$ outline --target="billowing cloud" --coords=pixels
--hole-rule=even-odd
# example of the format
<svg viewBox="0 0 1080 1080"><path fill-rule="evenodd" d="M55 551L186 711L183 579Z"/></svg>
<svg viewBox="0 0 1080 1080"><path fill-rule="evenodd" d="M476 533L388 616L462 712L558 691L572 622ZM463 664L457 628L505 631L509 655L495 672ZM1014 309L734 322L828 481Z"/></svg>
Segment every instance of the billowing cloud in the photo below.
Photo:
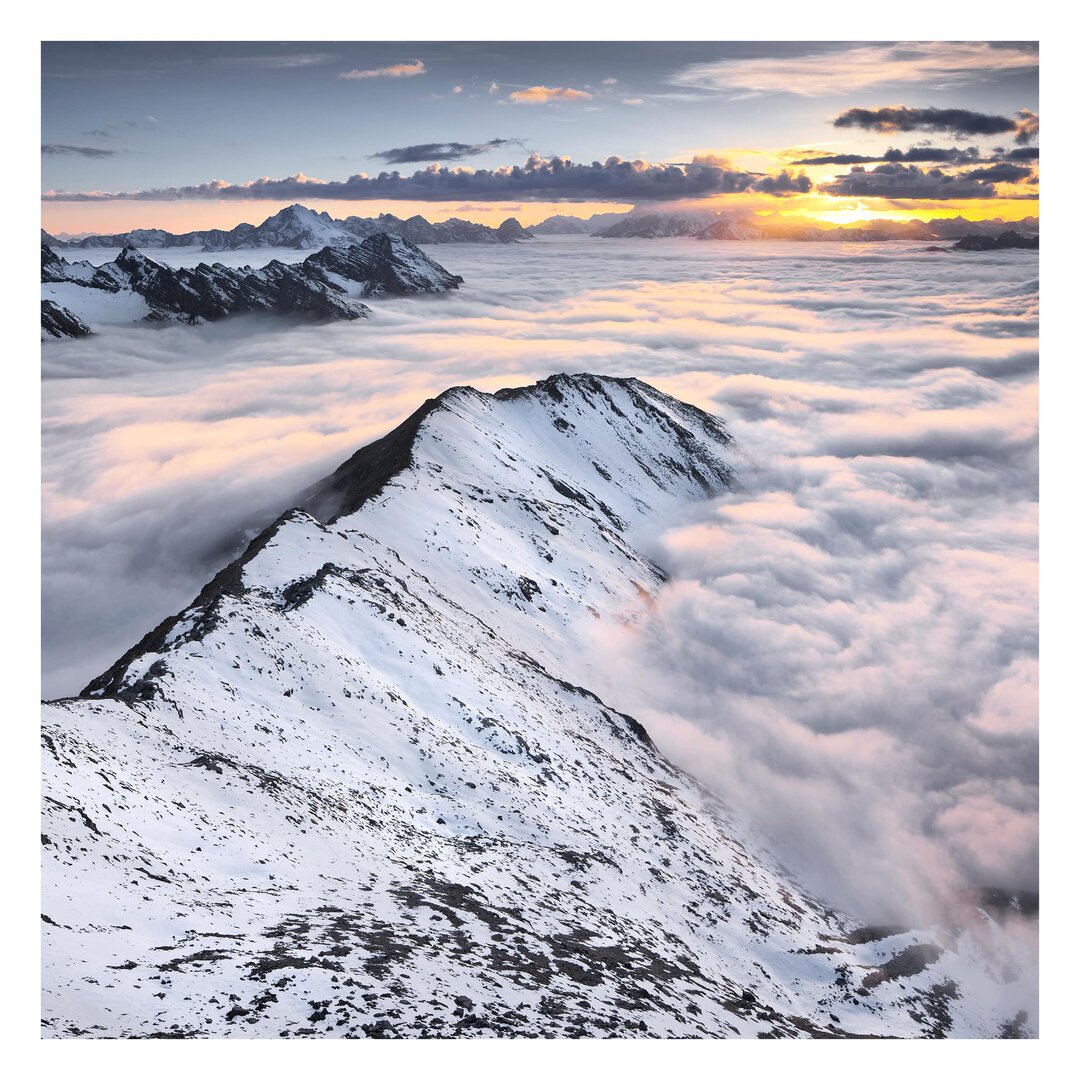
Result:
<svg viewBox="0 0 1080 1080"><path fill-rule="evenodd" d="M643 98L625 98L620 100L622 105L629 106L639 106L643 104Z"/></svg>
<svg viewBox="0 0 1080 1080"><path fill-rule="evenodd" d="M989 136L1009 133L1014 135L1016 143L1025 144L1038 135L1039 126L1038 115L1023 109L1013 117L982 113L960 108L915 108L904 105L895 105L877 108L850 108L833 119L833 126L848 128L852 127L884 133L921 131L936 132L947 132L960 136Z"/></svg>
<svg viewBox="0 0 1080 1080"><path fill-rule="evenodd" d="M944 89L976 82L995 74L1038 70L1038 49L1034 42L1016 45L980 42L903 42L822 49L799 55L769 55L764 57L723 59L689 65L671 76L677 85L715 90L733 90L754 93L791 93L808 96L822 96L855 92L874 86L913 83L927 88Z"/></svg>
<svg viewBox="0 0 1080 1080"><path fill-rule="evenodd" d="M777 196L804 193L810 192L813 185L805 173L796 174L786 169L777 174L760 177L753 182L752 190Z"/></svg>
<svg viewBox="0 0 1080 1080"><path fill-rule="evenodd" d="M95 159L108 158L122 152L116 149L104 149L93 147L56 143L50 143L41 145L41 153L45 155L65 155L78 156Z"/></svg>
<svg viewBox="0 0 1080 1080"><path fill-rule="evenodd" d="M542 86L534 86L512 92L507 99L512 103L519 105L540 105L564 102L591 100L593 95L589 92L566 87L559 87L551 88Z"/></svg>
<svg viewBox="0 0 1080 1080"><path fill-rule="evenodd" d="M458 160L484 153L509 145L522 146L522 140L498 138L479 143L445 142L418 144L375 152L370 157L381 159L389 164L398 164L452 160Z"/></svg>
<svg viewBox="0 0 1080 1080"><path fill-rule="evenodd" d="M1020 167L1006 165L966 172L951 173L938 168L922 169L915 165L885 163L870 169L857 165L833 182L820 185L818 190L827 194L841 196L874 197L888 199L953 199L994 198L999 196L994 182L1008 178L1004 175L997 173L997 169L1015 170ZM1023 173L1030 173L1030 169L1019 169Z"/></svg>
<svg viewBox="0 0 1080 1080"><path fill-rule="evenodd" d="M185 200L254 200L292 201L318 198L344 200L394 199L437 201L482 200L675 200L751 190L764 181L761 176L723 167L703 159L680 165L628 161L615 156L585 164L558 157L547 159L532 153L523 166L504 166L496 169L446 168L436 164L408 175L388 171L372 177L360 172L344 181L317 180L300 174L280 179L265 178L239 185L217 179L200 185L129 192L48 192L42 196L44 201Z"/></svg>
<svg viewBox="0 0 1080 1080"><path fill-rule="evenodd" d="M423 60L398 63L384 67L373 69L355 69L341 73L337 76L342 79L357 80L362 80L378 78L408 78L425 74L427 70Z"/></svg>

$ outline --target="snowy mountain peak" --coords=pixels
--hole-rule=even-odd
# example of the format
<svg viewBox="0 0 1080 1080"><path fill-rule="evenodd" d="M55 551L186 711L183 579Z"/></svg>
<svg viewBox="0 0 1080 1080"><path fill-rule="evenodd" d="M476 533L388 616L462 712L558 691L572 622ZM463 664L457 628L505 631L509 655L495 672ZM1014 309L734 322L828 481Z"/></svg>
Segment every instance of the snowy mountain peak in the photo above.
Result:
<svg viewBox="0 0 1080 1080"><path fill-rule="evenodd" d="M329 477L305 494L303 504L328 522L355 512L400 472L417 466L443 475L448 471L473 486L486 483L504 490L538 487L544 496L570 498L579 506L599 511L611 525L638 517L661 497L701 498L721 490L734 476L722 452L732 440L720 421L635 379L585 374L557 374L530 386L504 389L489 395L471 387L455 387L430 400L384 438L358 451ZM521 430L537 440L517 457L491 451L521 441ZM621 516L610 509L612 503L621 507Z"/></svg>
<svg viewBox="0 0 1080 1080"><path fill-rule="evenodd" d="M360 450L252 541L182 612L165 621L76 699L44 706L45 799L43 821L44 1032L72 1036L699 1036L992 1035L1021 1028L1015 999L967 990L967 978L986 978L980 944L997 934L989 918L978 934L860 927L801 890L710 793L667 762L635 719L611 708L594 691L591 641L640 622L665 576L634 544L635 527L727 487L734 445L721 422L637 380L573 374L490 393L458 386L430 400L388 435Z"/></svg>

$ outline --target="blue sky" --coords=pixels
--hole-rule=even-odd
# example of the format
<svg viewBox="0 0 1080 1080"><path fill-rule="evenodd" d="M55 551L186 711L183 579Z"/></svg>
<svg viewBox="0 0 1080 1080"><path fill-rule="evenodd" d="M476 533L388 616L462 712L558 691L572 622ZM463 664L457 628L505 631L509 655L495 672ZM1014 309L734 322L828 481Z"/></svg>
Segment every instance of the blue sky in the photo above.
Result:
<svg viewBox="0 0 1080 1080"><path fill-rule="evenodd" d="M870 154L927 141L944 146L968 146L976 140L944 132L887 133L834 127L830 121L846 109L900 104L1011 117L1021 110L1037 111L1038 55L1033 45L1002 43L636 43L317 43L108 43L65 42L43 45L42 191L128 193L190 187L221 179L231 184L297 175L339 181L362 172L372 176L389 167L374 154L393 148L430 143L484 144L496 139L522 140L443 163L488 170L523 163L530 153L588 163L614 156L654 163L691 161L694 155L713 155L740 171L767 175L787 166L784 152L801 146ZM101 205L47 202L47 220L79 213L91 227ZM210 212L208 196L200 195L170 209L171 216ZM213 211L226 223L244 218L243 207L225 206ZM983 154L1011 141L1000 136L978 141ZM815 184L838 175L836 169L811 176ZM110 197L143 218L148 211ZM425 165L396 166L405 174Z"/></svg>

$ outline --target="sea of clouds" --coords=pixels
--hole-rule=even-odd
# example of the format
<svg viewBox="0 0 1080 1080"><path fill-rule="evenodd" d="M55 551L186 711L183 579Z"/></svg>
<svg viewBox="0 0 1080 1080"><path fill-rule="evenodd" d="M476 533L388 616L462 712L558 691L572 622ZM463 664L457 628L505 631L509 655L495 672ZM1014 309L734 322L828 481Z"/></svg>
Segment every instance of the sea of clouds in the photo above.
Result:
<svg viewBox="0 0 1080 1080"><path fill-rule="evenodd" d="M547 238L509 247L442 246L428 252L467 281L458 295L379 301L367 321L326 326L251 317L203 327L123 327L43 347L44 694L73 694L162 618L183 606L253 531L290 503L295 493L449 385L469 383L489 390L568 370L635 376L724 417L741 445L738 488L638 538L673 576L644 629L597 628L595 646L612 704L640 717L664 751L703 779L773 842L779 855L810 887L870 918L915 917L968 884L1037 889L1037 255L1029 252L929 253L915 245L757 244ZM257 263L276 253L240 252L214 259ZM164 259L193 262L204 256L163 252Z"/></svg>

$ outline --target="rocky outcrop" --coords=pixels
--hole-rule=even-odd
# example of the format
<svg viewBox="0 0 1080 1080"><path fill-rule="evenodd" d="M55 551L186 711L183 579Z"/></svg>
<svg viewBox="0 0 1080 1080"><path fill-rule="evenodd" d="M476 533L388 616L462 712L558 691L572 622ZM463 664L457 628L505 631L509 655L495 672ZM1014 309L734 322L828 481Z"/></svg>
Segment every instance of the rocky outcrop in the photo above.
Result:
<svg viewBox="0 0 1080 1080"><path fill-rule="evenodd" d="M172 267L156 261L129 245L114 261L95 267L88 263L68 263L42 245L42 273L43 293L66 287L62 295L81 320L93 319L79 311L80 303L91 313L102 306L94 303L104 295L123 294L142 303L138 317L153 321L214 321L236 313L302 314L331 319L359 319L370 311L360 298L428 292L443 292L458 288L463 279L447 271L403 238L377 234L358 244L327 247L295 265L275 260L258 269L202 263L194 267ZM59 294L43 297L60 304Z"/></svg>
<svg viewBox="0 0 1080 1080"><path fill-rule="evenodd" d="M43 300L41 306L41 330L42 338L73 338L86 336L92 333L90 329L77 315L49 300Z"/></svg>
<svg viewBox="0 0 1080 1080"><path fill-rule="evenodd" d="M994 236L978 235L968 235L963 237L952 246L952 250L969 251L984 251L1008 249L1018 249L1039 250L1039 236L1026 236L1012 230Z"/></svg>

